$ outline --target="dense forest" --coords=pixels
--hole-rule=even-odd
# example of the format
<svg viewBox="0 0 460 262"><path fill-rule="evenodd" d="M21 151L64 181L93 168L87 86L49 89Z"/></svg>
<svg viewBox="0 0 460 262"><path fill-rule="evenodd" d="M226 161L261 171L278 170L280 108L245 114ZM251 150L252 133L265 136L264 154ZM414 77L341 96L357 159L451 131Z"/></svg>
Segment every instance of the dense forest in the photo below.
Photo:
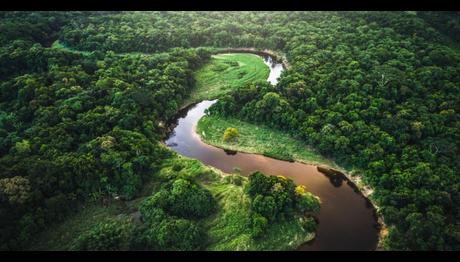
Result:
<svg viewBox="0 0 460 262"><path fill-rule="evenodd" d="M460 107L460 16L458 12L0 12L0 250L26 249L33 237L57 221L62 221L88 203L116 197L129 200L139 195L150 178L173 153L161 144L168 129L166 124L184 104L194 87L193 73L208 61L217 48L251 47L284 53L291 66L282 74L278 85L264 83L241 86L235 91L222 97L210 110L211 114L236 117L249 122L263 124L286 132L302 140L342 165L354 169L374 191L372 195L390 231L383 245L389 250L460 250L460 180L459 175ZM128 249L130 245L142 249L196 250L205 237L194 219L210 216L214 211L215 201L205 189L183 177L163 182L160 190L142 202L140 211L152 226L142 232L144 242L123 244L139 230L119 221L107 221L81 237L74 249ZM256 172L248 184L256 225L267 224L267 218L277 218L279 205L290 214L307 208L295 193L294 185L286 184L291 204L273 200L272 208L267 211L265 199L273 199L261 188L250 187L256 182L268 184ZM109 238L111 242L100 241L101 236Z"/></svg>

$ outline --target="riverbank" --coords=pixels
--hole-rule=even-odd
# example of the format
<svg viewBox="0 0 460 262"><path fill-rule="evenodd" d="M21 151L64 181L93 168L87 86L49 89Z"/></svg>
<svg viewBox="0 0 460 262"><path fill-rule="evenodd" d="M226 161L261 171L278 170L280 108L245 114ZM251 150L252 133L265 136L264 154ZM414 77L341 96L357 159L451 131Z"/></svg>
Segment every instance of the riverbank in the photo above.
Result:
<svg viewBox="0 0 460 262"><path fill-rule="evenodd" d="M223 118L216 116L206 115L200 119L195 130L203 142L221 149L247 153L258 154L281 160L292 161L309 164L328 169L332 168L340 172L346 178L339 178L346 180L357 192L365 197L375 209L374 215L377 221L379 230L379 241L377 249L379 250L383 249L382 242L388 231L383 219L378 213L379 208L372 198L372 194L373 190L363 182L360 176L354 170L347 170L341 167L332 161L323 157L301 141L291 137L281 131L270 128L249 123L233 118ZM227 127L233 127L237 129L240 135L237 142L224 142L222 137L224 132Z"/></svg>
<svg viewBox="0 0 460 262"><path fill-rule="evenodd" d="M286 135L284 132L267 127L253 124L234 118L223 118L216 116L206 115L200 119L196 127L196 131L204 142L223 149L249 153L259 154L277 159L291 162L296 161L308 164L321 165L325 165L338 168L333 162L323 157L301 141ZM222 138L224 132L227 127L236 127L240 135L237 142L225 142Z"/></svg>

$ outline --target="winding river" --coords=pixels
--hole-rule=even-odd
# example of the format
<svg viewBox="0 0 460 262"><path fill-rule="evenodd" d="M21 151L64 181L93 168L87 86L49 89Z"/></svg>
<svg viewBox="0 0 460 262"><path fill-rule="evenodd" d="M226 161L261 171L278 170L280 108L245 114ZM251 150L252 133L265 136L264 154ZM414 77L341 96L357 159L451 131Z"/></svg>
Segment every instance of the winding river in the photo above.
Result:
<svg viewBox="0 0 460 262"><path fill-rule="evenodd" d="M268 175L281 175L291 178L295 183L304 185L307 190L320 197L321 201L321 209L317 217L319 222L315 239L300 246L297 250L375 250L378 242L377 220L374 214L374 209L367 199L357 192L345 181L332 181L325 175L317 170L317 166L293 162L282 161L260 155L244 153L227 152L222 149L205 144L195 132L196 125L200 118L205 115L204 111L218 100L204 101L183 109L177 120L177 124L169 137L165 142L168 147L182 155L199 160L205 164L219 169L230 174L236 166L240 169L242 175L248 175L252 172L258 170ZM272 60L271 57L265 56L264 61L270 67L269 83L276 84L283 69L283 65Z"/></svg>

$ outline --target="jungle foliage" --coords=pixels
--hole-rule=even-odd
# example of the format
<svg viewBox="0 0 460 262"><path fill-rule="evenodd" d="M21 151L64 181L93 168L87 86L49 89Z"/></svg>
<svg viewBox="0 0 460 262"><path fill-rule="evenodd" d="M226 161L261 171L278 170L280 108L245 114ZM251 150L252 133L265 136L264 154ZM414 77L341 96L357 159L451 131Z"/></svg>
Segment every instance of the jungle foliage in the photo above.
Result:
<svg viewBox="0 0 460 262"><path fill-rule="evenodd" d="M244 86L219 101L211 110L212 114L236 117L254 123L261 123L287 132L303 140L326 156L359 171L365 182L374 188L374 196L390 229L384 245L389 249L406 250L460 250L460 209L459 150L460 132L459 109L460 57L458 46L458 13L420 12L87 12L0 12L0 249L20 249L28 245L31 236L46 228L50 222L62 220L82 203L116 196L131 199L171 153L158 143L164 136L164 122L173 116L190 93L194 84L192 73L208 60L211 54L204 47L253 47L284 52L291 66L282 75L276 87L265 84ZM161 232L187 227L181 220L161 227ZM68 48L88 53L70 52L62 48L49 48L56 39ZM191 230L189 239L198 239L200 235ZM259 218L253 223L263 226L264 220ZM158 243L171 243L169 238Z"/></svg>

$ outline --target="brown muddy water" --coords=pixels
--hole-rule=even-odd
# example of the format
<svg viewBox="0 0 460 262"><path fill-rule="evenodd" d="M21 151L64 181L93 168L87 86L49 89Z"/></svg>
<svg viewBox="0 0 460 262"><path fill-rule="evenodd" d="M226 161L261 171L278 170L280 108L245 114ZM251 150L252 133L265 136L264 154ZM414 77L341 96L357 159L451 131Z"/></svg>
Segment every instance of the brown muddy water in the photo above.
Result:
<svg viewBox="0 0 460 262"><path fill-rule="evenodd" d="M300 246L297 250L375 250L378 242L378 224L374 209L368 200L342 179L331 179L317 170L317 166L293 162L283 161L255 154L229 152L222 149L205 144L195 132L196 125L200 118L205 115L205 110L218 100L203 101L182 110L177 119L175 127L165 142L168 147L180 154L187 157L200 160L204 164L215 167L227 173L231 173L235 168L239 168L242 175L246 176L255 171L260 171L268 175L282 175L290 178L297 184L305 185L306 189L321 199L321 209L317 217L318 225L315 239ZM282 65L275 62L269 57L264 57L264 61L270 68L269 82L275 85L283 69Z"/></svg>

